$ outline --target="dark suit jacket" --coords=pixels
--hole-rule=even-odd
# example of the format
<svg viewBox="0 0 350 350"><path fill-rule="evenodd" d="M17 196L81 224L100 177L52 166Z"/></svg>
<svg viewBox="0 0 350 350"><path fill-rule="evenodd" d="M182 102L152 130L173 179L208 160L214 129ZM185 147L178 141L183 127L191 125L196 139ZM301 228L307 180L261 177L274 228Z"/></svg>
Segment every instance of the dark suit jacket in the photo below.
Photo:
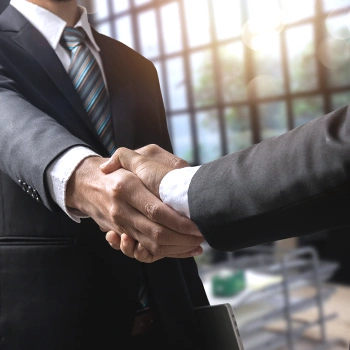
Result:
<svg viewBox="0 0 350 350"><path fill-rule="evenodd" d="M9 6L0 17L0 275L0 349L5 350L67 350L91 348L108 350L128 342L135 310L139 280L139 263L110 248L98 227L91 219L84 219L81 224L74 223L51 199L45 180L45 171L50 163L71 147L84 144L102 155L108 155L87 116L69 77L55 53L41 34L13 7ZM152 142L171 151L163 104L156 71L150 62L123 44L94 31L96 41L100 48L110 96L116 145L137 148ZM163 324L170 343L181 349L191 339L190 332L193 319L193 307L208 303L194 260L165 259L145 267L150 284L151 302Z"/></svg>
<svg viewBox="0 0 350 350"><path fill-rule="evenodd" d="M269 139L238 152L226 156L202 166L192 179L189 189L189 202L191 219L197 224L210 245L218 250L229 251L291 237L329 230L346 228L350 226L350 106L346 106L326 115L318 118L280 136Z"/></svg>

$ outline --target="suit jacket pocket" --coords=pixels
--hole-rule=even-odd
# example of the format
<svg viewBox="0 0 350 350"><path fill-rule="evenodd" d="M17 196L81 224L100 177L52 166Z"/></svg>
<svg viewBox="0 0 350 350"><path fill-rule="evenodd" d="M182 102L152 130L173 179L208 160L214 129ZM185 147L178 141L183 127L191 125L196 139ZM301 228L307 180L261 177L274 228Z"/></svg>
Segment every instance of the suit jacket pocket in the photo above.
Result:
<svg viewBox="0 0 350 350"><path fill-rule="evenodd" d="M71 245L74 243L74 239L71 237L0 237L0 246L52 246Z"/></svg>

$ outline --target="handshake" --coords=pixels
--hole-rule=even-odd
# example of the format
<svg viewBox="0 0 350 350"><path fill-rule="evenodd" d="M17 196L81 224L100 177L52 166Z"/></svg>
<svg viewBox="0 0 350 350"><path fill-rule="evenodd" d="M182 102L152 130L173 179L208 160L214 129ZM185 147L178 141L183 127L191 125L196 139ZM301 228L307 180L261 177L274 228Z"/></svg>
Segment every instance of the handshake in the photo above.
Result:
<svg viewBox="0 0 350 350"><path fill-rule="evenodd" d="M114 249L120 250L126 255L142 262L150 263L165 257L186 258L201 255L203 250L200 245L204 242L204 238L194 223L188 218L182 215L161 201L159 193L159 185L166 174L172 170L190 166L187 162L162 149L156 145L148 145L135 151L125 148L119 148L111 158L91 157L85 159L74 172L68 182L66 196L66 203L69 208L80 211L93 219L103 232L107 232L106 239Z"/></svg>

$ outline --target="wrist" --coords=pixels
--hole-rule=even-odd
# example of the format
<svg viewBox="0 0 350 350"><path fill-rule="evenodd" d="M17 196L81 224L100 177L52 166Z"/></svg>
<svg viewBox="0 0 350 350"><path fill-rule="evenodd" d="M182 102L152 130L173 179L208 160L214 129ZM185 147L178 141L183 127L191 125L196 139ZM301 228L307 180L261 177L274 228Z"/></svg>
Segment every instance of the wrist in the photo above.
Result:
<svg viewBox="0 0 350 350"><path fill-rule="evenodd" d="M92 157L85 158L76 168L73 172L67 183L66 194L66 205L71 208L76 209L86 214L89 214L90 201L95 190L98 191L99 180L103 174L100 170L99 166L106 161L106 158L95 156L90 156Z"/></svg>

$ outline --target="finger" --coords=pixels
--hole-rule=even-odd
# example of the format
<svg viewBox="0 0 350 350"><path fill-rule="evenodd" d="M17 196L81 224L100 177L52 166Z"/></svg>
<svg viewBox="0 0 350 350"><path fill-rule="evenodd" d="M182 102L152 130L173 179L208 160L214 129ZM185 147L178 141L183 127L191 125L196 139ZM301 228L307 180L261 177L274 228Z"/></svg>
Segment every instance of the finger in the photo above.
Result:
<svg viewBox="0 0 350 350"><path fill-rule="evenodd" d="M134 258L141 262L147 263L151 263L161 259L166 256L157 256L152 254L145 248L139 243L127 235L123 233L120 237L115 231L109 231L106 235L106 239L113 248L117 250L121 250L125 255L131 258ZM195 249L187 253L177 254L171 254L165 257L176 258L187 258L201 255L203 252L203 250L200 246ZM172 247L169 248L172 249Z"/></svg>
<svg viewBox="0 0 350 350"><path fill-rule="evenodd" d="M203 237L195 224L187 217L183 216L167 205L146 189L139 181L135 182L129 181L125 190L129 192L128 202L132 208L133 207L139 211L151 221L160 225L168 228L173 231L187 235L191 235L199 237Z"/></svg>
<svg viewBox="0 0 350 350"><path fill-rule="evenodd" d="M108 174L117 170L121 168L122 167L120 162L118 148L111 157L104 163L100 164L100 169L103 173Z"/></svg>
<svg viewBox="0 0 350 350"><path fill-rule="evenodd" d="M132 238L125 234L122 234L121 237L121 241L120 248L123 253L127 256L131 258L135 258L134 255L134 251L138 243Z"/></svg>
<svg viewBox="0 0 350 350"><path fill-rule="evenodd" d="M132 238L139 242L154 255L169 256L167 255L186 253L196 248L204 241L203 237L182 234L161 225L150 220L132 206L128 205L128 203L124 203L119 209L118 225L116 225L116 229L111 229L114 231L118 231L122 226L122 231ZM108 241L116 248L120 245L116 234L113 235L109 232L107 236Z"/></svg>
<svg viewBox="0 0 350 350"><path fill-rule="evenodd" d="M189 164L184 160L165 150L155 144L151 144L135 150L138 153L144 156L146 156L150 159L156 161L165 165L173 169L177 169L189 166Z"/></svg>
<svg viewBox="0 0 350 350"><path fill-rule="evenodd" d="M132 238L141 243L152 255L167 256L176 255L184 253L188 253L201 245L204 241L204 238L195 236L182 234L148 220L141 213L140 216L135 218L136 220L134 225L136 229L132 229ZM127 227L125 232L129 235L128 232L131 229ZM139 231L142 229L142 233Z"/></svg>
<svg viewBox="0 0 350 350"><path fill-rule="evenodd" d="M126 148L119 148L115 153L112 158L111 162L107 165L103 171L105 172L107 167L108 172L115 169L108 166L113 163L113 159L118 158L118 162L124 169L129 171L136 175L145 185L152 193L159 197L159 187L160 183L166 174L174 168L168 167L156 161L148 159L149 158L139 154L138 153Z"/></svg>
<svg viewBox="0 0 350 350"><path fill-rule="evenodd" d="M139 261L145 263L151 263L159 260L163 258L164 258L164 256L157 256L152 254L145 248L139 243L138 243L133 253L134 258ZM187 258L201 255L203 252L203 248L201 247L197 247L196 249L187 253L177 254L167 256L165 257L171 258Z"/></svg>
<svg viewBox="0 0 350 350"><path fill-rule="evenodd" d="M106 174L113 172L121 168L121 167L134 173L137 169L137 166L141 164L145 161L148 161L145 157L129 149L124 147L119 147L109 159L108 161L100 165L100 169Z"/></svg>
<svg viewBox="0 0 350 350"><path fill-rule="evenodd" d="M119 235L114 231L108 231L105 237L107 241L113 249L120 250L121 243L121 239L120 235Z"/></svg>

